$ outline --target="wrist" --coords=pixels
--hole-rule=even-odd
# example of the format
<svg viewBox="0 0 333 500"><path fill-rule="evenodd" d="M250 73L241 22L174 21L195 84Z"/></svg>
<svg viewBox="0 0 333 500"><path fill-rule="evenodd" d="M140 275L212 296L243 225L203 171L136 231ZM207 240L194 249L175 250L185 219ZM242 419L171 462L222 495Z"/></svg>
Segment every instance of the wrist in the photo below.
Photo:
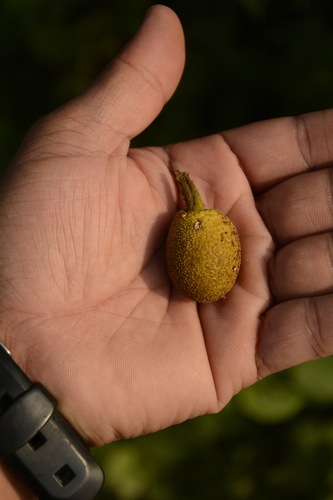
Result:
<svg viewBox="0 0 333 500"><path fill-rule="evenodd" d="M37 498L23 482L5 462L4 460L0 460L0 484L1 500L37 500Z"/></svg>
<svg viewBox="0 0 333 500"><path fill-rule="evenodd" d="M10 351L1 343L0 348L0 456L23 478L25 483L40 497L50 500L61 497L70 500L91 500L101 488L103 481L103 472L91 455L80 437L56 409L57 402L51 394L39 383L33 384L11 357ZM4 480L4 486L8 487L8 481ZM8 495L12 494L9 489ZM11 478L7 475L7 480Z"/></svg>

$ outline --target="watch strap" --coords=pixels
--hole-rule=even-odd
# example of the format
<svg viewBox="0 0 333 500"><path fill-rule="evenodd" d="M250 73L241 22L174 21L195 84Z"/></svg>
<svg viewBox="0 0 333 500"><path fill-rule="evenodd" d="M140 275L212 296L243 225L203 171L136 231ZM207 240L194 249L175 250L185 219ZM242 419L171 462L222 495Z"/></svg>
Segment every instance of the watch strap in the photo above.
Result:
<svg viewBox="0 0 333 500"><path fill-rule="evenodd" d="M0 341L0 457L7 461L41 500L93 500L103 485L104 476L101 468L92 456L82 439L56 409L57 402L49 392L39 383L34 384L24 373L14 361L6 347Z"/></svg>

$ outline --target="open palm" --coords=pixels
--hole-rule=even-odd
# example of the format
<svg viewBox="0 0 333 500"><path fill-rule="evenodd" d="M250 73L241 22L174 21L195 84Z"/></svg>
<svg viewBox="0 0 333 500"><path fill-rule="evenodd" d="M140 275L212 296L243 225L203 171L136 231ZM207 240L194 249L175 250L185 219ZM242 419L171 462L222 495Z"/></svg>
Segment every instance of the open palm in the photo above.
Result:
<svg viewBox="0 0 333 500"><path fill-rule="evenodd" d="M131 437L151 432L195 416L220 410L235 393L269 373L331 353L333 343L330 339L331 264L329 170L327 165L332 155L324 135L333 119L331 114L311 115L300 120L284 119L256 124L209 137L162 148L129 149L129 141L152 121L177 86L184 63L183 35L176 15L166 7L153 7L135 38L86 92L36 124L25 140L2 187L0 214L0 246L1 274L0 303L1 339L12 351L15 359L32 379L43 383L58 400L63 413L86 440L98 446L119 437ZM166 273L164 242L170 222L181 201L174 179L174 170L189 170L207 207L214 207L226 213L238 228L242 245L242 266L237 283L225 300L199 306L176 291Z"/></svg>

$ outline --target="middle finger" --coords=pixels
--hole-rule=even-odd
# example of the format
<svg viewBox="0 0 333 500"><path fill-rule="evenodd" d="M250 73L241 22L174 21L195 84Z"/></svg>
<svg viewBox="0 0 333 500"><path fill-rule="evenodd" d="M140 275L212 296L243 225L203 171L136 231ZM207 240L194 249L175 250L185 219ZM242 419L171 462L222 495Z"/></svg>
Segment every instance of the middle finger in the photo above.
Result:
<svg viewBox="0 0 333 500"><path fill-rule="evenodd" d="M270 286L274 301L277 303L292 299L333 293L333 234L329 232L300 239L285 246L276 252L271 259L269 263L269 276Z"/></svg>
<svg viewBox="0 0 333 500"><path fill-rule="evenodd" d="M281 247L293 241L309 236L322 233L333 229L332 179L332 168L326 168L318 171L305 173L286 180L258 197L256 201L258 210L278 247Z"/></svg>

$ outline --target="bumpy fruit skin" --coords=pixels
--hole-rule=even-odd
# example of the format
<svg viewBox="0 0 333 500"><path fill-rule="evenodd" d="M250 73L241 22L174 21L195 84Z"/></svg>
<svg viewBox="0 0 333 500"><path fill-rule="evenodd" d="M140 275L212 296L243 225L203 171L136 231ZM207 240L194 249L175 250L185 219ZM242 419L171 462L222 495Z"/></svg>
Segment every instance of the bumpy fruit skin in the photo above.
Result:
<svg viewBox="0 0 333 500"><path fill-rule="evenodd" d="M236 228L227 216L215 209L207 209L203 210L182 210L176 213L172 221L168 234L166 252L168 273L173 283L179 291L192 300L202 303L213 302L225 297L234 284L240 268L241 256L240 240Z"/></svg>

